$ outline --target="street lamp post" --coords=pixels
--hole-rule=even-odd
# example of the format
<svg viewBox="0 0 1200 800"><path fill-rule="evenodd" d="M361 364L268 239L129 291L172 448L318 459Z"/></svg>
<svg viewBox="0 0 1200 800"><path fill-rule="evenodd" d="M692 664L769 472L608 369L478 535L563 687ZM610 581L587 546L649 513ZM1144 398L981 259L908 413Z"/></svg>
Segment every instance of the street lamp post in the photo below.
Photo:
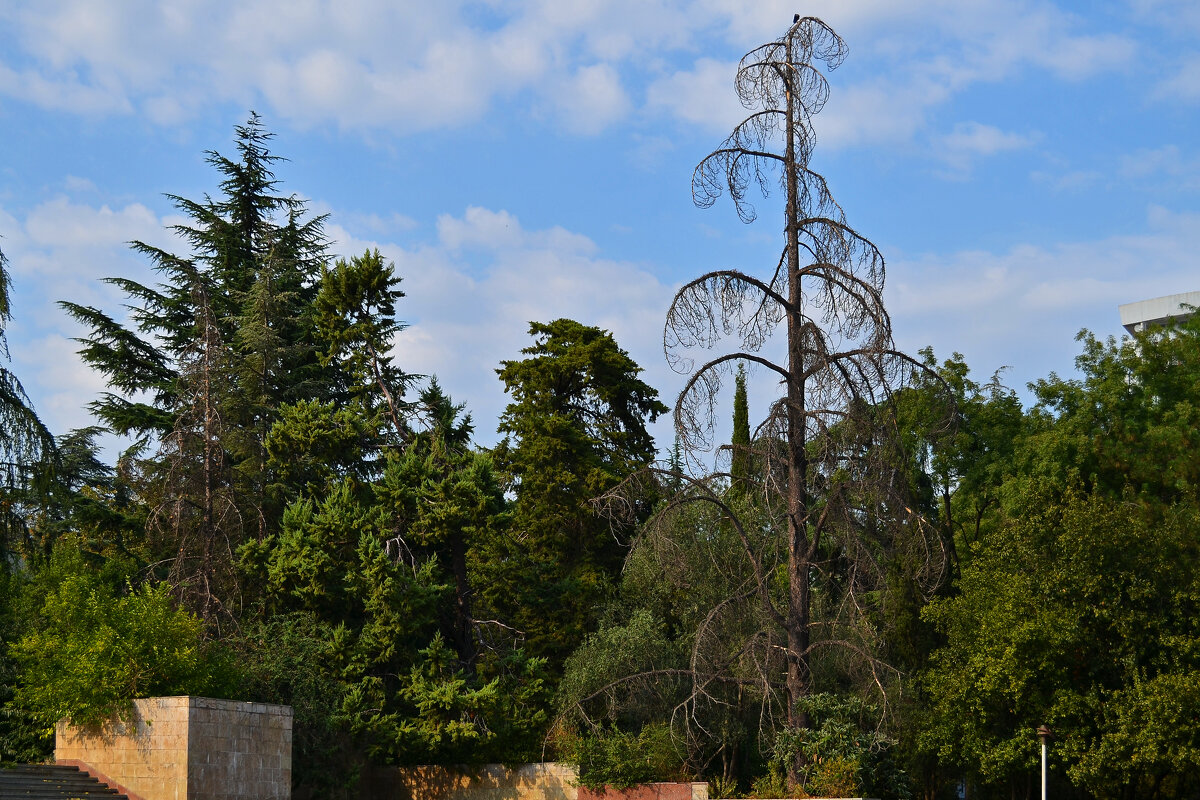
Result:
<svg viewBox="0 0 1200 800"><path fill-rule="evenodd" d="M1049 728L1045 725L1041 725L1036 731L1041 743L1041 794L1042 800L1047 800L1047 740L1051 734Z"/></svg>

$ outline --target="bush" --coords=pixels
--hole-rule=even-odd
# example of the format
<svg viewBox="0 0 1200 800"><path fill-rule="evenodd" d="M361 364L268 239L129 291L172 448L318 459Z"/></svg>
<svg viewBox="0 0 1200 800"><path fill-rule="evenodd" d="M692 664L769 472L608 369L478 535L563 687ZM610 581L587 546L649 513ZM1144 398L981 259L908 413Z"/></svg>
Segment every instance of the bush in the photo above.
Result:
<svg viewBox="0 0 1200 800"><path fill-rule="evenodd" d="M871 725L872 718L877 717L877 710L857 697L843 697L822 693L803 698L799 703L809 716L812 727L799 730L783 729L777 733L773 750L772 766L776 775L786 774L788 765L799 755L805 766L800 775L800 786L792 788L803 796L854 796L868 794L881 797L907 798L911 796L908 778L892 758L891 749L894 743Z"/></svg>
<svg viewBox="0 0 1200 800"><path fill-rule="evenodd" d="M577 761L579 768L579 782L583 786L597 790L606 786L621 789L656 781L677 780L685 777L683 770L683 755L675 744L668 726L661 724L648 724L637 734L621 731L615 727L585 736L578 742Z"/></svg>
<svg viewBox="0 0 1200 800"><path fill-rule="evenodd" d="M224 696L232 681L231 668L222 651L202 640L203 622L174 605L165 584L135 587L126 580L123 586L90 568L73 544L65 540L56 547L48 564L26 590L41 600L41 609L32 615L27 632L10 648L19 676L12 706L31 715L47 729L64 717L81 726L100 725L116 713L128 719L135 697L192 694Z"/></svg>

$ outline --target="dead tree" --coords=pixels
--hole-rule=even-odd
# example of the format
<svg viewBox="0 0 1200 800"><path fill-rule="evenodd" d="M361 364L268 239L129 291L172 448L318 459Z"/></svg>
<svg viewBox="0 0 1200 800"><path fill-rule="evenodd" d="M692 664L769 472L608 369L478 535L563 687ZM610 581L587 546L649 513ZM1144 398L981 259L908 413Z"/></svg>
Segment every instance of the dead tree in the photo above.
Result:
<svg viewBox="0 0 1200 800"><path fill-rule="evenodd" d="M788 588L782 594L770 591L771 571L762 562L749 535L742 538L760 585L755 593L763 612L783 633L786 726L795 729L810 725L800 700L814 693L813 657L822 648L843 648L873 672L879 665L864 644L843 635L851 619L861 617L860 590L881 580L880 548L906 538L929 574L939 571L942 559L935 546L924 553L924 524L899 479L882 412L890 393L919 363L894 350L890 320L883 302L884 260L877 247L851 227L822 177L808 166L814 143L812 120L826 102L830 88L818 64L834 70L847 53L845 42L819 18L799 18L781 38L752 50L741 60L736 79L737 93L750 114L695 170L692 187L696 205L707 208L727 192L744 223L757 218L749 197L755 191L767 198L778 185L785 200L783 253L772 271L760 276L732 268L710 272L686 284L676 295L667 314L663 344L674 370L690 375L674 409L679 440L692 452L710 449L721 382L740 363L777 374L781 393L758 432L756 496L778 510ZM845 587L836 609L824 608L821 620L814 620L814 581L836 568ZM766 346L776 332L786 337L783 348ZM802 763L788 769L793 782Z"/></svg>

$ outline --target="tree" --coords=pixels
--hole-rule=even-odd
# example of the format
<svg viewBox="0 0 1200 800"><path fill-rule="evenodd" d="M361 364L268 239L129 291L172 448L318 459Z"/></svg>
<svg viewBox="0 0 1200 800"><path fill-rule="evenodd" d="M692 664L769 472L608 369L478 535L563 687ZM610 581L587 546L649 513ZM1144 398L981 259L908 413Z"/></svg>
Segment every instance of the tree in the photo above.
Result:
<svg viewBox="0 0 1200 800"><path fill-rule="evenodd" d="M745 494L746 485L752 474L751 464L752 454L746 379L744 364L739 364L735 378L730 463L730 471L731 489L738 494Z"/></svg>
<svg viewBox="0 0 1200 800"><path fill-rule="evenodd" d="M1196 684L1197 601L1195 520L1200 506L1193 438L1200 399L1197 352L1200 330L1195 321L1106 341L1082 332L1077 378L1064 379L1053 374L1033 385L1039 404L1022 418L1014 410L1015 401L1004 396L962 403L974 441L945 448L949 473L958 476L953 501L964 513L961 529L976 532L954 589L923 613L944 638L921 682L928 701L920 743L925 752L960 770L984 791L1027 784L1037 748L1031 730L1047 723L1057 734L1053 751L1073 784L1099 797L1185 797L1196 780L1200 748L1188 719L1200 702ZM975 525L982 502L988 506L986 525Z"/></svg>
<svg viewBox="0 0 1200 800"><path fill-rule="evenodd" d="M654 459L656 447L645 425L667 411L654 389L638 378L641 368L620 348L610 333L566 319L529 325L535 344L523 350L524 360L503 362L498 373L512 399L501 418L500 431L509 435L494 452L498 464L511 478L516 497L509 536L497 539L486 561L485 600L497 617L525 632L531 655L548 657L554 670L595 624L595 611L611 592L627 551L627 544L593 508L590 502ZM643 496L639 514L647 511Z"/></svg>
<svg viewBox="0 0 1200 800"><path fill-rule="evenodd" d="M442 628L465 670L473 675L479 655L477 639L483 640L473 611L475 591L468 570L468 557L504 524L506 503L489 455L471 449L472 424L470 415L462 416L464 406L454 404L434 379L420 396L417 406L426 420L427 430L416 435L402 457L390 459L379 489L381 503L392 510L396 537L406 546L437 559L439 564L450 572L446 582L452 583L454 600Z"/></svg>
<svg viewBox="0 0 1200 800"><path fill-rule="evenodd" d="M174 429L162 439L158 461L146 465L156 501L150 515L150 539L164 552L173 553L169 571L170 582L201 619L218 629L233 619L237 592L233 553L243 537L244 522L227 461L228 444L222 402L229 394L231 352L221 339L206 285L198 275L195 286L198 336L180 356Z"/></svg>
<svg viewBox="0 0 1200 800"><path fill-rule="evenodd" d="M99 724L115 713L127 714L134 698L167 694L204 694L223 697L230 687L230 671L213 648L202 640L203 622L173 605L165 584L134 588L116 564L89 565L77 542L63 540L26 591L36 599L36 621L12 647L22 672L14 706L30 712L47 731L63 716L80 725Z"/></svg>
<svg viewBox="0 0 1200 800"><path fill-rule="evenodd" d="M326 257L322 216L306 218L304 202L280 193L271 167L280 160L267 149L271 136L253 113L245 125L236 127L236 160L209 151L207 160L219 173L221 195L200 202L169 195L186 220L172 229L191 249L180 256L138 241L132 247L151 261L162 282L152 287L123 277L106 280L128 295L131 323L127 325L99 309L65 301L60 304L91 331L80 340L84 362L104 375L111 390L92 403L92 411L109 431L135 439L122 461L139 501L149 507L150 531L180 593L209 623L232 614L236 591L231 555L246 537L264 538L279 527L283 506L268 490L278 482L269 472L265 441L282 408L301 399L328 400L347 382L335 368L322 369L319 355L325 349L312 314Z"/></svg>
<svg viewBox="0 0 1200 800"><path fill-rule="evenodd" d="M0 572L8 569L8 553L18 539L24 536L26 527L21 510L21 498L41 466L46 467L56 452L54 439L34 410L19 380L6 366L0 365L0 478ZM0 250L0 356L6 361L9 357L5 328L11 319L10 282L5 254Z"/></svg>
<svg viewBox="0 0 1200 800"><path fill-rule="evenodd" d="M401 416L400 396L415 376L406 375L393 364L388 352L395 335L406 327L395 319L395 302L405 295L397 288L401 280L394 276L393 265L385 264L379 250L349 260L339 259L332 269L322 271L321 287L314 303L316 323L328 347L322 358L325 364L341 362L349 384L343 389L348 396L373 412L379 404L373 398L377 392L383 399L382 410L391 423L394 433L402 438L406 436L406 424Z"/></svg>
<svg viewBox="0 0 1200 800"><path fill-rule="evenodd" d="M1029 436L1016 456L1021 471L1063 488L1076 482L1110 496L1120 496L1127 490L1152 496L1165 503L1200 504L1200 462L1195 457L1200 426L1200 319L1194 317L1183 324L1152 329L1118 341L1111 337L1103 341L1084 330L1077 336L1083 348L1075 362L1080 378L1065 379L1053 374L1032 386L1039 403L1033 411Z"/></svg>
<svg viewBox="0 0 1200 800"><path fill-rule="evenodd" d="M1193 718L1200 706L1200 649L1197 514L1195 506L1166 507L1149 497L1108 498L1097 492L1043 486L1021 490L996 530L988 534L974 561L964 569L958 596L935 600L926 614L947 637L926 678L929 703L922 744L981 784L1018 792L1036 770L1037 746L1034 730L1044 723L1055 733L1051 768L1098 798L1192 797L1200 771L1200 738Z"/></svg>
<svg viewBox="0 0 1200 800"><path fill-rule="evenodd" d="M931 347L921 350L926 369L917 373L912 382L897 394L895 405L898 428L912 459L913 488L931 518L938 518L942 542L951 559L946 579L954 578L963 560L969 560L972 545L980 539L987 521L998 511L1001 487L1007 474L1015 469L1015 451L1027 432L1028 421L1015 393L1002 384L1000 370L984 385L974 380L961 354L955 353L938 366Z"/></svg>
<svg viewBox="0 0 1200 800"><path fill-rule="evenodd" d="M848 225L823 178L808 166L815 139L811 121L828 97L828 84L817 63L836 69L847 53L844 41L818 18L799 18L781 38L750 51L741 61L735 82L740 99L753 112L695 170L692 187L695 204L708 208L727 190L743 222L757 217L748 195L755 187L768 196L773 175L779 178L785 200L783 253L774 270L761 278L735 269L715 270L689 282L676 294L667 315L665 343L673 367L690 375L675 407L676 430L692 451L710 446L716 400L723 378L739 362L777 374L784 392L759 430L763 465L755 492L772 510L786 554L783 595L772 593L778 579L770 562L762 560L756 532L736 520L737 512L704 481L692 481L686 500L715 503L731 521L755 574L756 594L764 613L783 634L787 728L794 731L810 725L802 700L814 691L814 660L820 650L838 646L873 664L860 611L866 591L878 586L890 551L908 541L918 553L928 527L907 499L904 481L894 481L896 444L878 409L918 363L893 349L890 320L883 304L884 259L875 245ZM735 349L694 365L693 349L720 346L727 335L735 336ZM782 354L769 357L762 348L780 326L786 339ZM793 785L800 779L803 755L798 752L787 774ZM922 559L914 565L929 576L939 574L942 564ZM814 611L831 615L817 624Z"/></svg>

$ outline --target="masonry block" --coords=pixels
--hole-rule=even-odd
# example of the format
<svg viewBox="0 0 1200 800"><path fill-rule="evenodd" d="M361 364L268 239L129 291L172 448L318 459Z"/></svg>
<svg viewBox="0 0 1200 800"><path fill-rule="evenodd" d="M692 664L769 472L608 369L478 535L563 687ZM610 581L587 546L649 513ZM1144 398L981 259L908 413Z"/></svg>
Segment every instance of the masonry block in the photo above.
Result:
<svg viewBox="0 0 1200 800"><path fill-rule="evenodd" d="M173 697L136 700L130 720L113 719L94 729L80 729L60 720L56 730L56 762L75 764L137 800L289 800L291 792L291 740L292 712L291 707L194 697Z"/></svg>

